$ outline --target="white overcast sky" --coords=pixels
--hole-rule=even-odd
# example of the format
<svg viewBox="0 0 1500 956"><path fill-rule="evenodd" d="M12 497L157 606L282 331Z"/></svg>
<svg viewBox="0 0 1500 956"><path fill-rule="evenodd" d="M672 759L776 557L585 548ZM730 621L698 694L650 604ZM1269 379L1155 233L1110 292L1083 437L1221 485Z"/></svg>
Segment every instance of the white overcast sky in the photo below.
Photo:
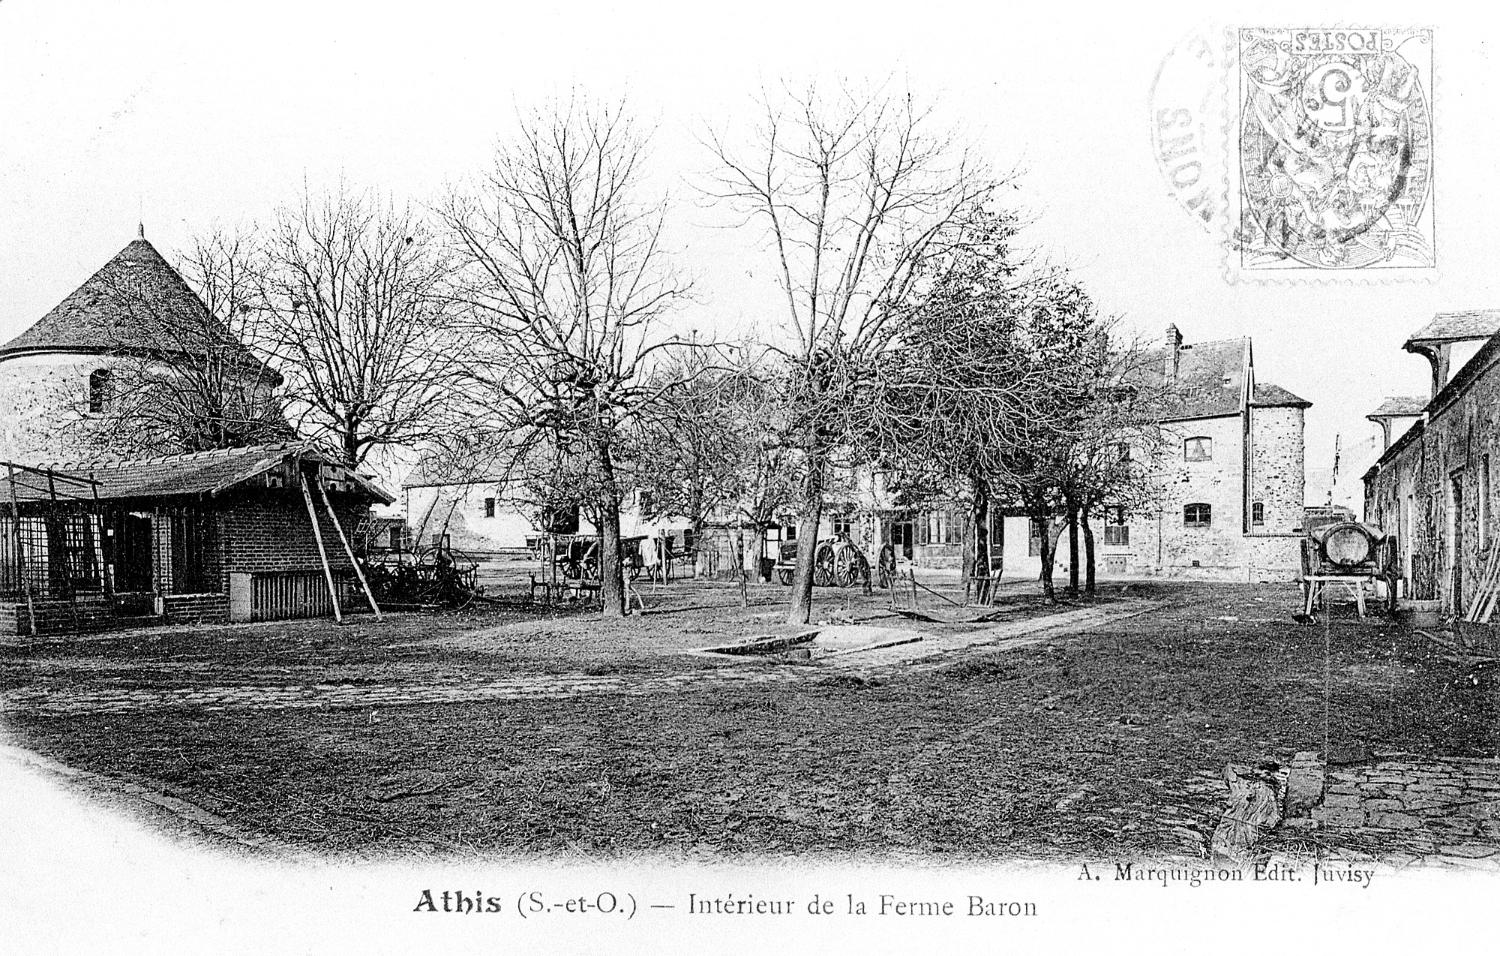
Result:
<svg viewBox="0 0 1500 956"><path fill-rule="evenodd" d="M655 128L654 176L678 198L674 237L684 263L697 277L698 301L683 321L709 329L765 321L776 307L765 259L751 232L717 229L715 214L699 205L686 177L713 165L695 137L708 123L733 126L749 119L752 92L783 79L891 77L937 103L1000 166L1026 170L1016 197L1037 217L1029 239L1074 268L1102 305L1153 338L1171 321L1192 341L1251 334L1261 380L1283 385L1315 403L1308 417L1308 466L1327 467L1336 431L1349 443L1371 433L1363 417L1384 395L1425 393L1426 364L1399 349L1407 334L1440 310L1500 306L1500 219L1495 180L1500 143L1487 13L1425 4L1367 2L1318 15L1307 3L1258 3L1245 11L1129 4L1103 14L1038 3L1027 13L935 2L826 8L810 3L689 4L666 8L629 4L371 3L51 3L0 0L0 338L9 338L34 321L135 235L137 219L168 257L189 236L210 227L264 217L308 182L316 191L342 178L420 203L483 166L494 142L513 127L515 109L576 88L610 99L623 93ZM1188 32L1208 26L1307 23L1435 25L1439 277L1435 281L1257 286L1225 282L1217 241L1174 204L1153 161L1148 126L1152 81L1167 52Z"/></svg>

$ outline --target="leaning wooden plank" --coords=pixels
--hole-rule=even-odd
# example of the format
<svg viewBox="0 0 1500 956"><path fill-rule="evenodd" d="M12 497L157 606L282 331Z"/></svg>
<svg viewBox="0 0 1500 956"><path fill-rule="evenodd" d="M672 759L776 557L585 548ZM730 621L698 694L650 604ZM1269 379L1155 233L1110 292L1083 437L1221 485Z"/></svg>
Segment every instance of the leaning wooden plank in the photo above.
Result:
<svg viewBox="0 0 1500 956"><path fill-rule="evenodd" d="M1466 621L1477 622L1493 604L1495 596L1497 555L1500 555L1500 547L1492 546L1489 550L1489 555L1475 598L1465 616Z"/></svg>
<svg viewBox="0 0 1500 956"><path fill-rule="evenodd" d="M321 481L316 483L320 499L328 514L345 552L353 567L358 580L370 606L377 622L382 620L381 611L348 539L343 530Z"/></svg>
<svg viewBox="0 0 1500 956"><path fill-rule="evenodd" d="M304 500L311 524L334 611L335 618L338 623L343 623L339 597L324 544L312 497L307 485L307 479L304 473L301 477L301 487Z"/></svg>

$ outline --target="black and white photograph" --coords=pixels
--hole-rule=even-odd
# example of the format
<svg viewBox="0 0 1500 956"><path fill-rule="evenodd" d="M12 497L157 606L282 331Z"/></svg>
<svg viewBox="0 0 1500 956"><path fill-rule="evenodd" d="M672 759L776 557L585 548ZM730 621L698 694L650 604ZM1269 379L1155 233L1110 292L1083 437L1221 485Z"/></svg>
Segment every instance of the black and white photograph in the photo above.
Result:
<svg viewBox="0 0 1500 956"><path fill-rule="evenodd" d="M1495 14L1462 4L1163 3L1101 9L956 3L572 4L0 0L0 874L0 953L1188 953L1477 951L1500 882L1500 252Z"/></svg>

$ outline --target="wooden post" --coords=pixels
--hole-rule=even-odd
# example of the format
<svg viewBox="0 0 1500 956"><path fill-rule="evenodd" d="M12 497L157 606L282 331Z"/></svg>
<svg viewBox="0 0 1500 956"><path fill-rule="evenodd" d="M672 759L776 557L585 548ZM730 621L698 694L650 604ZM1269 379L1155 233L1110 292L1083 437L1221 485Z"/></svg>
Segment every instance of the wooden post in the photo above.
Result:
<svg viewBox="0 0 1500 956"><path fill-rule="evenodd" d="M342 625L343 620L338 593L329 562L311 494L308 488L308 478L300 468L298 470L303 497L310 520L332 602L335 620Z"/></svg>
<svg viewBox="0 0 1500 956"><path fill-rule="evenodd" d="M114 597L113 566L113 543L109 538L104 511L101 505L98 493L98 483L94 478L95 473L91 471L89 476L98 524L97 528L99 557L101 564L101 584L106 598L112 602Z"/></svg>
<svg viewBox="0 0 1500 956"><path fill-rule="evenodd" d="M7 462L10 497L12 506L13 524L13 538L15 550L17 573L26 598L31 635L35 636L38 632L35 605L30 582L26 575L25 563L23 555L23 540L21 530L21 523L14 465Z"/></svg>
<svg viewBox="0 0 1500 956"><path fill-rule="evenodd" d="M382 616L375 597L359 565L350 543L344 534L342 528L325 490L321 482L316 482L319 497L329 516L346 554L349 559L377 622L382 621Z"/></svg>

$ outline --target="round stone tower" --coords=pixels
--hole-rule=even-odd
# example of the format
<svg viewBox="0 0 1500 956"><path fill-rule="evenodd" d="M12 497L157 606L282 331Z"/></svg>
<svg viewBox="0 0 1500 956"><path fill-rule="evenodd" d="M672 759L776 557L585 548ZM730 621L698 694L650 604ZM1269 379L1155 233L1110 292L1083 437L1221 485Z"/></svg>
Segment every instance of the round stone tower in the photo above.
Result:
<svg viewBox="0 0 1500 956"><path fill-rule="evenodd" d="M274 390L282 381L216 320L179 274L142 235L123 249L40 320L0 348L0 457L21 461L58 461L195 451L203 448L140 447L120 416L129 394L148 379L159 383L174 375L180 380L203 375L204 367L211 362L216 372L229 368L232 388L242 402L275 409Z"/></svg>

